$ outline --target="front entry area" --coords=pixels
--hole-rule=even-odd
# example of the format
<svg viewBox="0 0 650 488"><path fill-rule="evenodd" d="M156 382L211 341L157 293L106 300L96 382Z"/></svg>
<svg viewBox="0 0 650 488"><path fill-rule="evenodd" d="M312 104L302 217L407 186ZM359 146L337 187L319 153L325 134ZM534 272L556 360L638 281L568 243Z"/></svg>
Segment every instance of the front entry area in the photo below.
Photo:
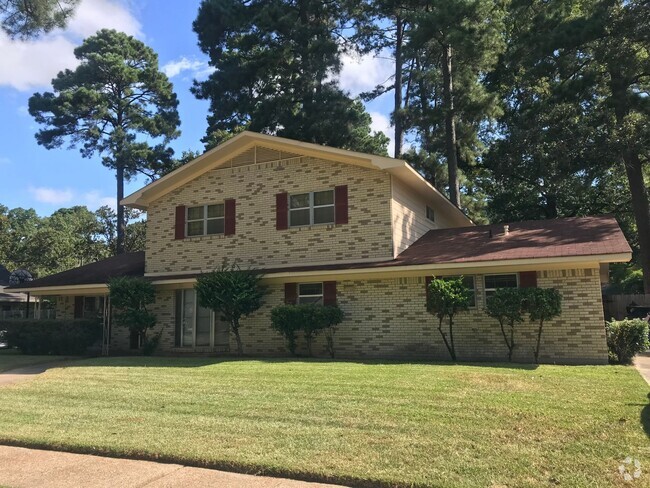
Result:
<svg viewBox="0 0 650 488"><path fill-rule="evenodd" d="M209 309L200 306L196 298L195 290L191 289L177 290L175 298L176 302L175 347L189 349L199 352L227 352L229 348L229 324L220 319Z"/></svg>

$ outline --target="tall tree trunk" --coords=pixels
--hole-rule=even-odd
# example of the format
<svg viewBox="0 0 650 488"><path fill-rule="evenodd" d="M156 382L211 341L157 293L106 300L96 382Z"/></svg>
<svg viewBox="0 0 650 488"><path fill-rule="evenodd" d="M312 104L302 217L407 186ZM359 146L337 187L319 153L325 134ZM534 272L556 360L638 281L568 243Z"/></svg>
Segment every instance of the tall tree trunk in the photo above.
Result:
<svg viewBox="0 0 650 488"><path fill-rule="evenodd" d="M402 55L403 33L403 21L398 12L396 19L396 34L395 57L395 74L394 97L394 122L395 140L394 157L398 159L401 155L403 143L402 101L402 82L403 66Z"/></svg>
<svg viewBox="0 0 650 488"><path fill-rule="evenodd" d="M637 151L632 149L624 151L623 156L627 178L630 189L633 211L637 228L639 246L640 250L639 255L639 260L643 273L644 293L650 293L650 210L647 191L644 181L642 163Z"/></svg>
<svg viewBox="0 0 650 488"><path fill-rule="evenodd" d="M452 66L452 45L446 44L443 48L443 96L445 112L445 130L446 154L448 167L449 189L449 194L451 202L456 206L460 208L460 193L458 172L457 149L453 87Z"/></svg>
<svg viewBox="0 0 650 488"><path fill-rule="evenodd" d="M627 142L621 156L624 164L631 196L632 206L638 235L639 249L639 263L642 269L643 275L644 290L646 294L650 293L650 208L647 190L644 179L642 162L639 156L639 151L632 142ZM610 66L610 70L612 98L618 128L620 132L630 111L627 99L627 89L628 85L617 66Z"/></svg>
<svg viewBox="0 0 650 488"><path fill-rule="evenodd" d="M125 251L125 230L124 207L121 202L124 197L124 167L118 164L116 176L117 184L117 225L116 254L123 254Z"/></svg>

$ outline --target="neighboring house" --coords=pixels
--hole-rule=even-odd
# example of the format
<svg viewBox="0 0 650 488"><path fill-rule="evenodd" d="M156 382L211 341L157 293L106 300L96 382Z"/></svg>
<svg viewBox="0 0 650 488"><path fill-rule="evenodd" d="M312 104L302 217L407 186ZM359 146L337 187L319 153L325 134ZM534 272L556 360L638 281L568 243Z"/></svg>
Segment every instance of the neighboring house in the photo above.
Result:
<svg viewBox="0 0 650 488"><path fill-rule="evenodd" d="M235 348L225 323L197 304L193 287L197 274L214 270L226 261L261 269L269 292L261 309L242 322L241 333L246 355L286 355L284 340L270 328L270 310L281 303L338 303L346 315L335 336L337 355L352 358L448 358L434 319L425 309L427 277L462 275L473 290L472 308L456 319L456 347L461 360L504 360L507 352L497 323L484 314L485 297L500 287L557 287L563 295L563 315L545 325L541 356L542 361L569 363L606 363L607 357L600 283L607 277L607 263L629 261L632 252L613 216L605 216L476 226L404 161L245 132L124 199L123 204L148 212L146 252L119 256L37 280L22 289L37 295L58 295L58 318L94 316L102 312L109 277L123 275L144 276L157 286L156 311L162 350L169 353L198 352L226 352ZM535 326L526 322L518 326L515 360L530 361L535 337ZM111 350L125 349L132 345L125 329L111 329ZM325 338L318 338L313 351L325 355Z"/></svg>
<svg viewBox="0 0 650 488"><path fill-rule="evenodd" d="M10 283L9 280L11 274L4 266L0 265L0 319L5 319L24 318L27 311L26 305L28 300L28 294L6 290ZM36 300L35 298L29 298L30 302L30 316L33 316Z"/></svg>

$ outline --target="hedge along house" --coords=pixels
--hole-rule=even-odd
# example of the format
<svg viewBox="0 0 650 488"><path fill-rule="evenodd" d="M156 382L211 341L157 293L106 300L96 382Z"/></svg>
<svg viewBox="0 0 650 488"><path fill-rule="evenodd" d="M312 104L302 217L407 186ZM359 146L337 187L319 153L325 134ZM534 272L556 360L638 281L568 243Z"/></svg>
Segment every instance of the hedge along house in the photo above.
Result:
<svg viewBox="0 0 650 488"><path fill-rule="evenodd" d="M31 282L24 290L37 295L57 295L57 317L68 318L107 313L107 279L122 275L143 276L156 286L157 329L162 333L160 351L168 353L226 353L234 349L234 339L221 319L198 305L193 288L197 274L214 270L225 262L261 269L268 291L263 308L242 321L241 334L246 355L286 355L283 338L270 328L270 310L281 303L337 303L346 314L334 337L337 356L353 358L448 358L447 352L437 330L436 319L426 311L426 283L429 276L463 276L473 292L472 308L456 319L456 347L460 360L503 360L508 354L497 323L483 313L486 297L501 287L557 287L563 295L562 316L546 324L539 358L546 362L579 363L606 363L607 357L600 283L607 277L607 263L629 261L632 252L614 218L606 216L476 226L404 161L252 133L244 132L124 199L123 204L148 211L146 252L119 256ZM515 360L531 361L535 337L535 324L524 323L517 327ZM113 352L134 346L126 330L113 327L105 330ZM325 340L320 336L314 344L315 355L325 355Z"/></svg>

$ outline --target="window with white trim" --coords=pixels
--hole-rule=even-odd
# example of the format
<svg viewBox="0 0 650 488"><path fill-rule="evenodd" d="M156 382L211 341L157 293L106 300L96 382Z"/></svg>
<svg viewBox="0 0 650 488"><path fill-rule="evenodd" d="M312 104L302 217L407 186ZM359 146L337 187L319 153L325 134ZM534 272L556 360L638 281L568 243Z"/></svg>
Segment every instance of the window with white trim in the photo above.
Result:
<svg viewBox="0 0 650 488"><path fill-rule="evenodd" d="M297 304L316 304L323 305L323 285L322 281L317 283L302 283L298 284L298 291Z"/></svg>
<svg viewBox="0 0 650 488"><path fill-rule="evenodd" d="M426 218L432 222L435 222L435 213L432 207L431 207L427 205L426 208Z"/></svg>
<svg viewBox="0 0 650 488"><path fill-rule="evenodd" d="M186 237L220 234L224 234L225 214L224 203L220 204L214 204L190 207L187 208L186 219Z"/></svg>
<svg viewBox="0 0 650 488"><path fill-rule="evenodd" d="M335 222L334 190L321 191L289 195L289 226L292 227L306 226L320 224L334 224Z"/></svg>
<svg viewBox="0 0 650 488"><path fill-rule="evenodd" d="M502 288L518 288L518 275L515 273L511 274L506 274L484 275L484 286L485 294L486 298L492 295L497 289Z"/></svg>

